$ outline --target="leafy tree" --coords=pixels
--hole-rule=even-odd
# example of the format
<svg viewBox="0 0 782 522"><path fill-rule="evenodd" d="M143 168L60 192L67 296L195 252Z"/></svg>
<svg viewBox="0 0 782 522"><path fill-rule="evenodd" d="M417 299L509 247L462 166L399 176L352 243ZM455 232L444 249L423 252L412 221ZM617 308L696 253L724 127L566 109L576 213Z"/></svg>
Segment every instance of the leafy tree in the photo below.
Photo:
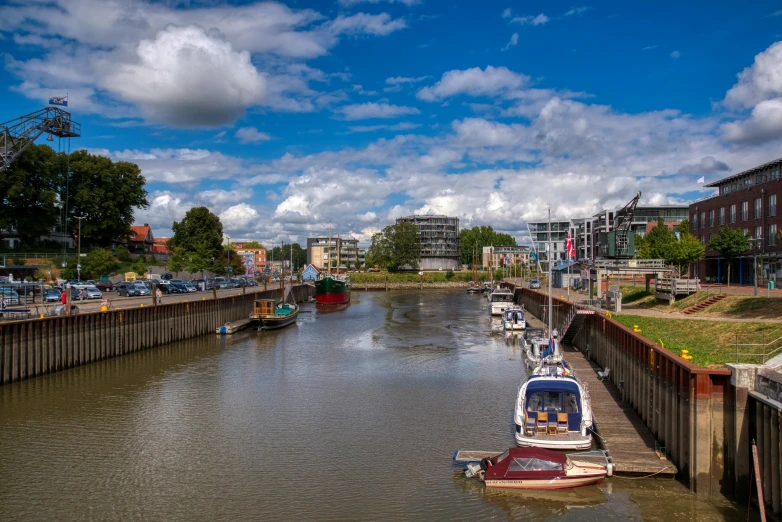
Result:
<svg viewBox="0 0 782 522"><path fill-rule="evenodd" d="M128 249L125 245L119 245L115 250L115 257L121 262L125 263L131 261L130 253Z"/></svg>
<svg viewBox="0 0 782 522"><path fill-rule="evenodd" d="M108 275L117 268L117 261L112 254L111 249L97 248L90 251L86 257L82 267L82 274L85 278L92 279L97 279L103 275Z"/></svg>
<svg viewBox="0 0 782 522"><path fill-rule="evenodd" d="M749 249L749 239L742 230L734 229L724 224L717 235L713 237L709 243L710 247L718 251L722 257L727 262L728 268L728 287L730 284L730 278L731 266L734 259Z"/></svg>
<svg viewBox="0 0 782 522"><path fill-rule="evenodd" d="M204 271L213 269L215 264L214 252L209 244L204 242L196 244L194 250L187 252L187 270L192 273L201 272L202 279L204 276Z"/></svg>
<svg viewBox="0 0 782 522"><path fill-rule="evenodd" d="M421 255L418 228L412 223L404 222L385 227L382 233L373 234L371 245L366 255L368 265L374 264L393 272L400 270L406 265L413 269L418 269Z"/></svg>
<svg viewBox="0 0 782 522"><path fill-rule="evenodd" d="M0 176L0 229L13 225L16 227L22 243L29 246L37 242L39 237L48 233L58 222L59 210L56 205L58 201L58 158L54 150L45 145L38 146L32 145L19 156Z"/></svg>
<svg viewBox="0 0 782 522"><path fill-rule="evenodd" d="M240 276L245 274L245 270L244 259L234 250L234 246L232 244L229 251L227 247L221 254L219 265L222 269L221 273L229 274L228 267L232 268L231 276Z"/></svg>
<svg viewBox="0 0 782 522"><path fill-rule="evenodd" d="M190 266L197 269L190 271L200 271L211 268L214 263L219 259L223 252L223 229L219 218L206 207L194 207L188 211L182 221L173 223L172 228L174 234L168 242L168 246L173 249L181 246L195 264Z"/></svg>
<svg viewBox="0 0 782 522"><path fill-rule="evenodd" d="M674 255L673 251L676 241L673 233L664 222L662 218L659 218L657 225L651 229L649 233L642 242L639 257L646 259L661 259L671 263Z"/></svg>
<svg viewBox="0 0 782 522"><path fill-rule="evenodd" d="M167 264L167 269L172 272L178 277L179 272L184 271L188 263L187 254L183 247L175 247L172 252L171 258Z"/></svg>
<svg viewBox="0 0 782 522"><path fill-rule="evenodd" d="M153 254L152 254L149 260L149 265L153 266L157 266L158 262L155 255Z"/></svg>
<svg viewBox="0 0 782 522"><path fill-rule="evenodd" d="M77 260L74 256L74 258L69 259L65 268L62 269L61 273L61 277L66 280L72 280L76 279L78 275L77 266Z"/></svg>
<svg viewBox="0 0 782 522"><path fill-rule="evenodd" d="M461 247L461 263L472 265L473 261L473 255L475 254L475 264L479 264L482 257L482 251L483 247L492 245L501 246L514 246L517 244L515 238L508 234L495 232L491 226L476 226L471 229L463 229L460 231Z"/></svg>
<svg viewBox="0 0 782 522"><path fill-rule="evenodd" d="M148 207L147 192L144 187L146 181L137 165L129 162L113 162L109 158L91 154L84 150L79 150L69 156L70 176L67 203L70 230L74 238L78 232L79 221L75 216L85 216L81 221L81 233L84 238L103 246L110 246L112 239L129 237L134 209Z"/></svg>
<svg viewBox="0 0 782 522"><path fill-rule="evenodd" d="M139 255L137 260L133 266L133 270L136 274L141 275L147 273L147 260L143 255Z"/></svg>
<svg viewBox="0 0 782 522"><path fill-rule="evenodd" d="M302 248L297 242L292 244L285 244L283 250L278 246L273 248L267 252L267 259L271 260L273 255L274 260L279 261L282 259L287 260L291 260L291 249L293 254L293 261L294 267L300 268L306 265L307 253L306 249ZM336 258L334 260L336 263Z"/></svg>

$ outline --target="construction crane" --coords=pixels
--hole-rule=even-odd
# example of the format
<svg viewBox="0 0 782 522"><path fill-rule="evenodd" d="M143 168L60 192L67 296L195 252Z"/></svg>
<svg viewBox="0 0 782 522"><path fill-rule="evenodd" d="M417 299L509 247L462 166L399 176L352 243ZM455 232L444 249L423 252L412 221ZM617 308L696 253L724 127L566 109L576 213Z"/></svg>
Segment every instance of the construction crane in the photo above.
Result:
<svg viewBox="0 0 782 522"><path fill-rule="evenodd" d="M70 113L55 107L47 107L34 112L0 124L0 173L4 170L26 149L39 137L44 133L48 133L47 140L52 141L52 136L63 138L80 137L80 124L72 121Z"/></svg>
<svg viewBox="0 0 782 522"><path fill-rule="evenodd" d="M623 207L614 212L612 227L609 232L601 232L599 235L599 247L600 257L607 258L632 258L635 254L634 236L631 233L631 226L637 205L641 197L641 193L639 190L634 198Z"/></svg>

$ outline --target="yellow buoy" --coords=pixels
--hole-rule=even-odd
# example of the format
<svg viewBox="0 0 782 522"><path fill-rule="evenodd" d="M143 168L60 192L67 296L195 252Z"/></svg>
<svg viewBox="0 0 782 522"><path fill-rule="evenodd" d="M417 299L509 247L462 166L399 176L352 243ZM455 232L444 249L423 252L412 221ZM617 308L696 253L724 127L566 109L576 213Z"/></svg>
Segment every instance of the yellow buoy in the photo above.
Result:
<svg viewBox="0 0 782 522"><path fill-rule="evenodd" d="M145 306L142 304L140 304L140 307L142 308Z"/></svg>
<svg viewBox="0 0 782 522"><path fill-rule="evenodd" d="M108 310L108 306L104 305L102 305L100 309L103 312L107 312Z"/></svg>

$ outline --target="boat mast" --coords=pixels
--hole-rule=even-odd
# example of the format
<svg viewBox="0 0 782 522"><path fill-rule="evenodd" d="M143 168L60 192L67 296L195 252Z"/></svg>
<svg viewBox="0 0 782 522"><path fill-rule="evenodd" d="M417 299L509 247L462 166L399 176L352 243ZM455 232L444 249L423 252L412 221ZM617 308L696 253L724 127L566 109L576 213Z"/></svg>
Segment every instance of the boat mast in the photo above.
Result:
<svg viewBox="0 0 782 522"><path fill-rule="evenodd" d="M548 211L548 241L547 245L548 277L548 304L549 308L548 312L548 328L550 339L553 333L552 326L552 283L551 279L552 259L551 237L552 233L551 226L551 218L550 205Z"/></svg>
<svg viewBox="0 0 782 522"><path fill-rule="evenodd" d="M327 244L327 276L329 276L330 278L331 258L331 234L332 230L331 225L329 229L329 234Z"/></svg>
<svg viewBox="0 0 782 522"><path fill-rule="evenodd" d="M281 241L281 298L284 303L285 295L284 291L285 285L284 286L285 281L284 264L284 241Z"/></svg>

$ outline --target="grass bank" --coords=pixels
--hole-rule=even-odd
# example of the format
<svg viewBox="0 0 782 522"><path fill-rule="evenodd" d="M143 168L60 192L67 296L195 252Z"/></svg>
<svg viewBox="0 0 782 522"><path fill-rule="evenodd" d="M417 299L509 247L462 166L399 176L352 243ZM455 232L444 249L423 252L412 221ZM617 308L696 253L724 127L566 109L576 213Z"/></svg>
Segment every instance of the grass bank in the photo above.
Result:
<svg viewBox="0 0 782 522"><path fill-rule="evenodd" d="M736 362L736 351L734 345L738 337L740 344L763 343L763 334L769 339L782 335L780 324L744 322L739 323L728 321L723 322L634 316L618 314L613 319L632 329L634 325L640 328L639 334L680 356L682 350L689 350L689 354L693 356L693 363L702 367L716 367L728 363ZM761 356L741 356L738 362L751 363L761 363ZM745 354L763 352L761 347L743 347L740 352Z"/></svg>

